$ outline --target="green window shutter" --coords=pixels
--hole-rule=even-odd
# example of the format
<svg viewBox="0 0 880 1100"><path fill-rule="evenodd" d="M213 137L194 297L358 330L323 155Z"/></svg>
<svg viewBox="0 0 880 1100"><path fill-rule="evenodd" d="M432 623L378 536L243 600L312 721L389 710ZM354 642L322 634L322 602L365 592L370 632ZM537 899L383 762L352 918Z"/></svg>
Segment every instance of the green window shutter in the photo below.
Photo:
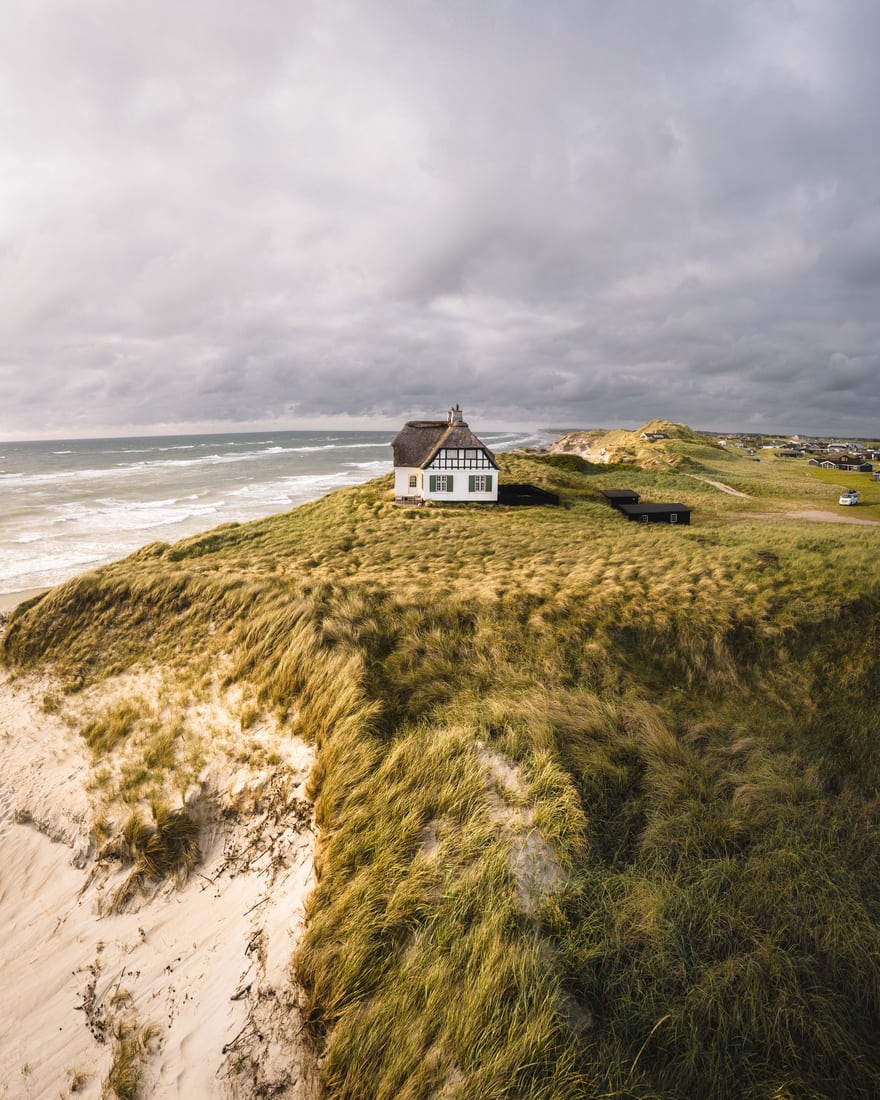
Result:
<svg viewBox="0 0 880 1100"><path fill-rule="evenodd" d="M468 492L473 493L475 489L475 475L469 475L468 480Z"/></svg>
<svg viewBox="0 0 880 1100"><path fill-rule="evenodd" d="M492 484L493 480L492 475L487 475L485 483L487 491L492 491Z"/></svg>
<svg viewBox="0 0 880 1100"><path fill-rule="evenodd" d="M454 480L452 475L448 475L447 480L447 491L452 492L453 488Z"/></svg>
<svg viewBox="0 0 880 1100"><path fill-rule="evenodd" d="M431 474L429 477L429 492L436 492L436 475Z"/></svg>

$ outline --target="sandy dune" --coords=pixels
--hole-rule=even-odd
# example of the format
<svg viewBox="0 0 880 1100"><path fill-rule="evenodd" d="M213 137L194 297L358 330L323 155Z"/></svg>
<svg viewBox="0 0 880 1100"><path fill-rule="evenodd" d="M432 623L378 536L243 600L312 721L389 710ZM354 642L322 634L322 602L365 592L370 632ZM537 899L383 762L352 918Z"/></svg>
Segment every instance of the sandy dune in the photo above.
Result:
<svg viewBox="0 0 880 1100"><path fill-rule="evenodd" d="M299 1100L310 1095L306 1058L298 1039L300 1022L289 962L302 927L304 901L311 884L313 839L302 789L312 763L307 747L288 741L284 768L270 776L241 769L212 774L208 780L223 796L262 783L248 813L207 826L202 837L204 860L183 888L168 884L122 913L99 916L101 903L119 882L119 870L96 871L87 784L91 765L77 735L41 707L43 684L14 684L5 676L0 678L0 979L5 1006L0 1018L0 1097L35 1099L62 1096L100 1097L112 1060L114 1031L122 1025L156 1028L143 1069L142 1096L201 1098L271 1095Z"/></svg>

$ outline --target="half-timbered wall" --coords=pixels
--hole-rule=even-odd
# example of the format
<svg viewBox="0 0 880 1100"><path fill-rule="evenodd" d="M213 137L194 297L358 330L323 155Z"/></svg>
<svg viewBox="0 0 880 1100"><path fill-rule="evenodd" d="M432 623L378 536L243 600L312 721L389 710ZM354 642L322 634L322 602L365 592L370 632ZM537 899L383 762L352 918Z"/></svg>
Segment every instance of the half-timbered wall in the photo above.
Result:
<svg viewBox="0 0 880 1100"><path fill-rule="evenodd" d="M433 470L494 470L494 466L488 458L484 451L478 448L456 449L441 449L426 469Z"/></svg>

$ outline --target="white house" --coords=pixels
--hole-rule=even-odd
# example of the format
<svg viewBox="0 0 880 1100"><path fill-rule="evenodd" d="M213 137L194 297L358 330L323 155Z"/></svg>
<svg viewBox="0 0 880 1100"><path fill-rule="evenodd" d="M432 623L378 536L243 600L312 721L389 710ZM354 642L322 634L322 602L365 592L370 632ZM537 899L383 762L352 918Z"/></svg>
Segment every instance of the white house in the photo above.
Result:
<svg viewBox="0 0 880 1100"><path fill-rule="evenodd" d="M496 502L498 497L498 467L494 455L471 431L463 419L462 409L457 405L449 410L447 421L408 421L392 442L395 479L395 499L417 501Z"/></svg>

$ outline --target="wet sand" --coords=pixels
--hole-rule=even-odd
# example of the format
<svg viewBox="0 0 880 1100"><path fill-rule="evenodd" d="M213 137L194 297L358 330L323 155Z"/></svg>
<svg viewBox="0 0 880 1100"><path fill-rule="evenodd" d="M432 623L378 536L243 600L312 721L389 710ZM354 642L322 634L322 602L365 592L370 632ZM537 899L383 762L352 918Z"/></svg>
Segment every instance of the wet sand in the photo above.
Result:
<svg viewBox="0 0 880 1100"><path fill-rule="evenodd" d="M7 613L11 611L20 603L44 592L49 590L46 588L35 588L7 593L0 593L0 612Z"/></svg>

